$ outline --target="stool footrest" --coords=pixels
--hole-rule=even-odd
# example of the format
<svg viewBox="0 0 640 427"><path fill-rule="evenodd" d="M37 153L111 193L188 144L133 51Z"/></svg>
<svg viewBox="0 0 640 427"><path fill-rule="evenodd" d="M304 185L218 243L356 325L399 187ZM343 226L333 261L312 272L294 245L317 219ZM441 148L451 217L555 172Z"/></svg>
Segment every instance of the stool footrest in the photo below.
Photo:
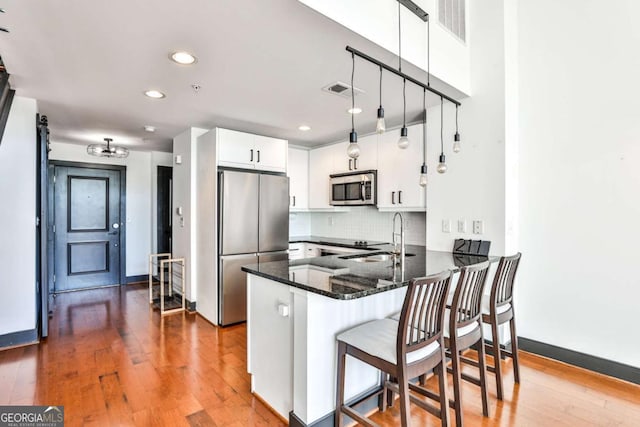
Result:
<svg viewBox="0 0 640 427"><path fill-rule="evenodd" d="M358 421L360 423L368 426L375 427L380 427L379 425L371 421L358 412L351 408L343 405L340 409L341 412L344 413L353 419Z"/></svg>
<svg viewBox="0 0 640 427"><path fill-rule="evenodd" d="M412 403L413 403L432 414L438 417L442 416L441 415L441 409L426 402L410 394L409 397ZM439 395L421 387L417 385L409 383L409 389L426 397L434 400L439 401L440 397ZM386 383L386 387L394 392L399 394L399 389L397 384L389 381Z"/></svg>

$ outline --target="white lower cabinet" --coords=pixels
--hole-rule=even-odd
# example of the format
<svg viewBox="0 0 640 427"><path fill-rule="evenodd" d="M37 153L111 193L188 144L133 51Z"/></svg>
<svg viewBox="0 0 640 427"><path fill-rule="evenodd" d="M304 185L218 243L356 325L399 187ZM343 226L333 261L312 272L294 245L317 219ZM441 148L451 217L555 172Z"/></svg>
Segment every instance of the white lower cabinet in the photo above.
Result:
<svg viewBox="0 0 640 427"><path fill-rule="evenodd" d="M426 206L425 199L425 189L419 185L420 171L423 162L422 135L422 125L409 126L410 146L405 149L400 149L397 144L400 130L389 131L380 136L378 143L378 206L379 210L418 211L424 210Z"/></svg>

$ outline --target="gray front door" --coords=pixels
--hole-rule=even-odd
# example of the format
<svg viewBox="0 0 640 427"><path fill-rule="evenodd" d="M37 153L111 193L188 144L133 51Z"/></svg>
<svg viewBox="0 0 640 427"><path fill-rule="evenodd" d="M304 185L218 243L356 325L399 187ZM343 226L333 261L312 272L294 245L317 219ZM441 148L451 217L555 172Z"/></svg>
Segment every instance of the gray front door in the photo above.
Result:
<svg viewBox="0 0 640 427"><path fill-rule="evenodd" d="M120 215L120 171L113 170L60 166L55 166L54 200L55 232L55 292L119 284L120 280L120 232L124 222Z"/></svg>

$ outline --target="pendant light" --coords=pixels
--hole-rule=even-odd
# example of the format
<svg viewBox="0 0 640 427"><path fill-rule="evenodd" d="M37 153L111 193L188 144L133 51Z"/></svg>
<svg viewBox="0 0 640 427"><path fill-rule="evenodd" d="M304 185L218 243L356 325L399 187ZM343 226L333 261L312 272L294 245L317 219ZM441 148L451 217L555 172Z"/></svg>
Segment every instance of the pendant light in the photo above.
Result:
<svg viewBox="0 0 640 427"><path fill-rule="evenodd" d="M347 149L347 153L350 158L357 159L360 154L360 149L357 143L357 134L355 130L354 121L355 114L351 114L352 128L348 138L350 142ZM354 79L355 63L355 57L352 52L352 63L351 86L352 109L355 109Z"/></svg>
<svg viewBox="0 0 640 427"><path fill-rule="evenodd" d="M423 163L421 167L421 172L419 180L419 185L422 187L426 187L427 183L427 167L426 163L427 145L427 120L426 97L426 89L423 89Z"/></svg>
<svg viewBox="0 0 640 427"><path fill-rule="evenodd" d="M92 144L87 147L87 153L91 155L100 157L119 158L125 158L129 156L129 151L127 148L119 146L111 146L112 138L104 138L105 144Z"/></svg>
<svg viewBox="0 0 640 427"><path fill-rule="evenodd" d="M461 141L460 135L458 131L458 105L456 105L456 132L454 136L453 152L457 153L461 151L461 146L460 139Z"/></svg>
<svg viewBox="0 0 640 427"><path fill-rule="evenodd" d="M402 149L406 149L409 145L408 132L406 125L406 79L403 79L403 101L404 105L403 112L403 125L401 129L401 135L398 141L398 147Z"/></svg>
<svg viewBox="0 0 640 427"><path fill-rule="evenodd" d="M382 106L382 67L380 67L379 91L380 105L377 111L377 116L376 131L378 134L382 134L385 132L386 128L384 117L384 110Z"/></svg>
<svg viewBox="0 0 640 427"><path fill-rule="evenodd" d="M437 172L443 174L447 171L446 158L444 154L443 147L444 147L443 140L443 105L444 101L442 97L441 98L441 127L440 131L441 135L441 153L439 159L439 163L437 167Z"/></svg>

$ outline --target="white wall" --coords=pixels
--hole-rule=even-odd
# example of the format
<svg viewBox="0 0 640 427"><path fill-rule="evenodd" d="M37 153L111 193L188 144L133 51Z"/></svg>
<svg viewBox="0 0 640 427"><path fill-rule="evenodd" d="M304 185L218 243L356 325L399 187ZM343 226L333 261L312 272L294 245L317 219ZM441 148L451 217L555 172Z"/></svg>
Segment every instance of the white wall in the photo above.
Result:
<svg viewBox="0 0 640 427"><path fill-rule="evenodd" d="M190 128L173 138L173 147L174 162L173 169L173 215L172 242L173 256L177 258L184 257L186 264L186 298L193 303L197 298L197 279L196 274L197 270L196 253L196 198L190 195L196 195L196 156L197 138L206 132L206 129ZM175 164L175 158L179 154L182 158L182 164ZM182 207L182 216L177 214L177 207Z"/></svg>
<svg viewBox="0 0 640 427"><path fill-rule="evenodd" d="M640 111L640 57L637 52L640 41L640 29L634 22L640 14L640 3L631 1L611 2L603 0L582 1L572 0L562 1L543 0L537 2L519 1L520 183L520 246L523 256L518 285L519 334L533 339L640 367L640 341L636 337L640 280L637 272L640 235L640 122L638 118Z"/></svg>
<svg viewBox="0 0 640 427"><path fill-rule="evenodd" d="M318 236L359 240L388 242L392 241L393 220L394 212L379 212L375 207L351 207L348 212L313 212L309 214L311 219L310 234L314 236ZM425 245L425 214L418 212L402 212L405 222L405 240L407 244Z"/></svg>
<svg viewBox="0 0 640 427"><path fill-rule="evenodd" d="M398 2L388 0L299 0L304 4L397 55L398 51ZM435 77L465 93L469 94L476 89L470 81L470 69L469 48L471 44L469 31L467 31L467 42L463 43L438 23L437 0L415 0L417 4L431 16L431 61L430 72ZM405 8L401 6L402 36L402 58L423 69L427 70L427 24ZM398 64L392 64L396 69Z"/></svg>
<svg viewBox="0 0 640 427"><path fill-rule="evenodd" d="M311 219L312 213L304 212L293 212L289 214L289 236L307 236L311 234Z"/></svg>
<svg viewBox="0 0 640 427"><path fill-rule="evenodd" d="M37 104L35 99L16 96L12 105L0 147L0 198L2 204L0 214L0 277L0 335L34 329L36 324L36 300L35 271L36 249L35 245L36 231L35 219L36 215L36 124Z"/></svg>
<svg viewBox="0 0 640 427"><path fill-rule="evenodd" d="M170 154L153 152L131 151L129 157L122 159L114 159L97 157L88 155L85 146L81 145L56 142L51 143L50 160L58 160L89 163L120 165L126 166L126 276L148 275L148 257L154 250L156 211L155 203L156 193L156 185L155 178L158 164L167 164L167 155L170 166Z"/></svg>
<svg viewBox="0 0 640 427"><path fill-rule="evenodd" d="M455 106L445 101L444 112L444 150L449 170L444 174L437 174L436 169L440 152L440 107L431 107L428 112L428 134L427 152L429 182L427 192L427 244L431 249L451 251L455 238L490 240L492 254L504 254L506 229L505 214L505 145L514 142L505 140L505 97L504 18L502 4L503 0L487 0L480 3L468 1L469 26L474 39L471 51L471 84L474 89L473 96L464 100L459 110L459 131L461 135L462 149L460 153L452 153L453 137L455 133ZM484 234L472 234L472 220L482 220L484 224ZM467 233L457 233L457 220L465 220L467 224ZM443 233L442 220L452 220L452 233Z"/></svg>

